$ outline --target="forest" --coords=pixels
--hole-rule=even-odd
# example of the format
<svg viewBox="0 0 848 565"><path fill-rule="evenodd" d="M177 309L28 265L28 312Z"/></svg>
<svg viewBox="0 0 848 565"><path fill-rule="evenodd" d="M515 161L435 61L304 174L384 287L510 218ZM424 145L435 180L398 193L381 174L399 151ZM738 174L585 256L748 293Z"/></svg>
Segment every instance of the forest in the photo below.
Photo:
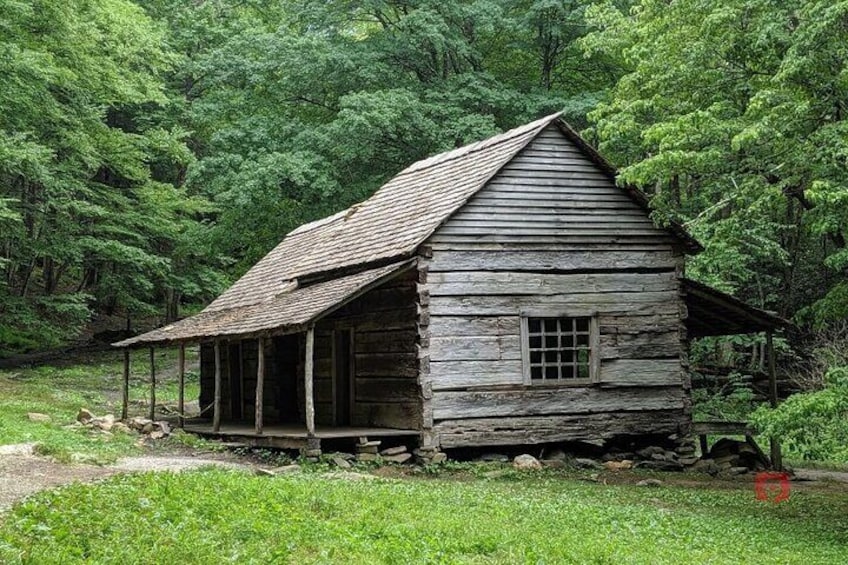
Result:
<svg viewBox="0 0 848 565"><path fill-rule="evenodd" d="M786 353L802 357L821 344L810 336L837 335L848 313L848 66L848 2L813 0L639 0L356 0L197 0L0 0L0 319L0 357L74 343L95 329L134 329L176 319L206 304L296 226L359 202L409 163L558 111L620 169L620 179L650 193L657 223L678 220L704 245L705 251L689 261L686 274L794 321L795 328L782 345Z"/></svg>

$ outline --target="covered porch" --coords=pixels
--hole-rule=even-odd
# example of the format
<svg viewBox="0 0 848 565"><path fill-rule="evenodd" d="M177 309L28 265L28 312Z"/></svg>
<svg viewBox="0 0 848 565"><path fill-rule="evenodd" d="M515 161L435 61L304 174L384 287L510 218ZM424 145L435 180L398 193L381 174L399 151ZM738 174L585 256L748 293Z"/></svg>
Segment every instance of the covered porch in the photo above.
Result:
<svg viewBox="0 0 848 565"><path fill-rule="evenodd" d="M270 303L206 312L115 345L124 348L123 417L128 415L130 349L150 349L150 380L149 419L155 419L156 391L155 347L178 347L178 426L192 433L255 446L303 450L308 457L320 454L321 442L348 439L399 437L418 440L421 433L420 395L417 368L414 270L408 261L300 287L292 285ZM185 347L200 346L200 418L187 419L185 411ZM396 303L374 307L368 301L374 292L385 303L385 297L392 297Z"/></svg>
<svg viewBox="0 0 848 565"><path fill-rule="evenodd" d="M765 333L766 339L765 351L769 381L769 403L774 408L778 403L778 391L775 365L774 332L790 326L790 322L774 314L752 306L734 297L693 280L683 279L683 286L688 314L686 319L687 335L688 339L715 336L721 336L742 334ZM764 457L754 438L756 430L746 422L705 421L693 422L692 433L698 436L702 453L706 453L708 449L707 435L744 435L745 439ZM770 442L769 459L773 468L779 470L783 468L781 451L779 442L772 438Z"/></svg>

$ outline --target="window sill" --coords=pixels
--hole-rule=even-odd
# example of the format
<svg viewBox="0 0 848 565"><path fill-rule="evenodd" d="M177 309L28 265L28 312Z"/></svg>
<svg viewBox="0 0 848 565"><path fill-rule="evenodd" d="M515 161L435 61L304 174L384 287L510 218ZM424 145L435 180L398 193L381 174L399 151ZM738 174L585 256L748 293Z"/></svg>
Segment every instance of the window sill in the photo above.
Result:
<svg viewBox="0 0 848 565"><path fill-rule="evenodd" d="M568 388L583 388L595 386L599 386L600 382L595 382L589 379L579 380L564 382L541 382L537 383L535 382L525 383L525 387L528 389L545 389Z"/></svg>

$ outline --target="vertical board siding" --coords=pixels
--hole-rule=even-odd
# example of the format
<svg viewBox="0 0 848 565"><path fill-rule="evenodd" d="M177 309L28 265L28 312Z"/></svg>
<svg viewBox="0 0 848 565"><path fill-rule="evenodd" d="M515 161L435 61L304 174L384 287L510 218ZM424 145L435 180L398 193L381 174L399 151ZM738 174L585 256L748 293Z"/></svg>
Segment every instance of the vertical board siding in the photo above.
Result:
<svg viewBox="0 0 848 565"><path fill-rule="evenodd" d="M682 309L679 293L679 274L684 258L670 233L655 227L645 211L635 203L552 125L527 147L425 243L431 253L426 285L429 295L429 377L434 428L443 447L528 443L609 437L616 434L673 433L687 420L680 332ZM521 356L520 313L529 310L567 316L569 312L595 312L599 329L599 382L594 386L537 387L524 385Z"/></svg>

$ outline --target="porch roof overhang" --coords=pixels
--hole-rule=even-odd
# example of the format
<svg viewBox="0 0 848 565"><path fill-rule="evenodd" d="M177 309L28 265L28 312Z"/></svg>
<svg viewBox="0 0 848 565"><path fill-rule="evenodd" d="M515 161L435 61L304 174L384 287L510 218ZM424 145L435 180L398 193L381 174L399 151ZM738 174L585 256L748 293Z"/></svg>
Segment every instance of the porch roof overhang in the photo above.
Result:
<svg viewBox="0 0 848 565"><path fill-rule="evenodd" d="M688 311L686 323L689 338L762 332L772 332L790 326L790 322L774 314L752 306L734 297L703 284L689 279L682 279L683 287L686 296L685 300Z"/></svg>
<svg viewBox="0 0 848 565"><path fill-rule="evenodd" d="M206 310L198 314L140 335L111 344L119 348L134 348L182 343L194 343L219 338L225 339L287 334L302 331L319 320L371 289L411 267L414 260L407 260L299 287L298 281L282 281L280 292L269 299L250 305L211 311Z"/></svg>

